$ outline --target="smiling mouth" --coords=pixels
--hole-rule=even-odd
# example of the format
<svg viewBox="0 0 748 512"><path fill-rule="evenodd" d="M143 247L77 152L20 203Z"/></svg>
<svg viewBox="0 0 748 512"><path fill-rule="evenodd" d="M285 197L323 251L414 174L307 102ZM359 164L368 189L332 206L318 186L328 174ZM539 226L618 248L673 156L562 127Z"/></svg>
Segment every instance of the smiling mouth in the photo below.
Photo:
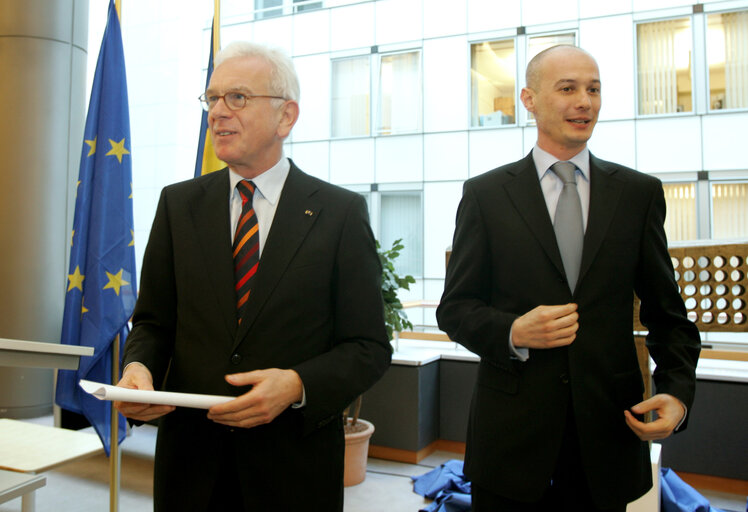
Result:
<svg viewBox="0 0 748 512"><path fill-rule="evenodd" d="M568 122L575 124L585 125L590 123L590 120L576 119L569 119Z"/></svg>

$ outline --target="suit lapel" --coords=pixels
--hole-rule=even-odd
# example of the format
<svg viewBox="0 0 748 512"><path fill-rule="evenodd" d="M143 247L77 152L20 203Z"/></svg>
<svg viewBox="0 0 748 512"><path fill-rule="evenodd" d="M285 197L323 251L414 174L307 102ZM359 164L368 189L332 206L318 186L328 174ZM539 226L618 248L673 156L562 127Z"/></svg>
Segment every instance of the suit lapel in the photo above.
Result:
<svg viewBox="0 0 748 512"><path fill-rule="evenodd" d="M622 183L615 175L616 170L605 162L590 154L590 201L587 228L585 234L583 251L579 279L580 284L591 265L610 227L613 216L618 205L622 189Z"/></svg>
<svg viewBox="0 0 748 512"><path fill-rule="evenodd" d="M214 173L211 178L202 181L203 193L192 198L188 206L192 216L196 234L203 258L203 265L210 279L229 336L233 336L236 326L236 301L234 289L233 263L231 249L229 210L229 182L228 169Z"/></svg>
<svg viewBox="0 0 748 512"><path fill-rule="evenodd" d="M505 189L515 208L545 251L548 257L561 273L564 273L563 266L554 231L540 184L531 152L526 158L518 162L518 165L508 172L515 177L504 185Z"/></svg>
<svg viewBox="0 0 748 512"><path fill-rule="evenodd" d="M292 163L289 173L283 188L268 237L265 243L245 314L239 327L235 338L234 347L239 345L255 321L263 306L271 296L279 281L322 211L322 205L313 196L318 186Z"/></svg>

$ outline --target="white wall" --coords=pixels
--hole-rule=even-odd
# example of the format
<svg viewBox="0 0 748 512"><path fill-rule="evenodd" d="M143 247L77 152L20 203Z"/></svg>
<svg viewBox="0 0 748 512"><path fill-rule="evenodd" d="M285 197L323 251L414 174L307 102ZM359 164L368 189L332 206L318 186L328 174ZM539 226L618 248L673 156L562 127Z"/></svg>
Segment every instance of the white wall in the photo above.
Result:
<svg viewBox="0 0 748 512"><path fill-rule="evenodd" d="M438 300L444 278L444 251L450 243L463 180L525 156L534 143L536 131L532 124L479 130L469 128L470 66L470 41L517 34L517 26L532 34L560 29L577 31L580 45L593 53L600 65L604 106L590 148L597 155L653 174L748 169L742 145L748 112L636 118L635 20L665 18L669 12L690 13L692 0L625 0L621 1L575 0L561 4L552 0L387 0L365 1L291 15L254 22L246 11L252 2L224 1L222 43L244 38L280 46L293 54L301 82L301 117L286 147L287 154L311 174L338 184L366 189L371 184L417 183L423 191L424 231L424 276L405 298ZM201 110L196 99L204 87L212 3L203 1L199 9L185 9L185 3L174 0L153 2L134 0L124 3L123 30L130 93L136 248L139 261L144 249L159 192L165 184L192 177ZM330 58L352 53L369 54L373 45L395 48L399 46L422 49L423 93L422 134L330 140ZM105 11L95 7L104 0L92 0L91 34L105 21ZM709 1L709 9L747 7L748 0ZM433 310L416 313L420 322L433 322ZM94 62L98 41L91 45Z"/></svg>

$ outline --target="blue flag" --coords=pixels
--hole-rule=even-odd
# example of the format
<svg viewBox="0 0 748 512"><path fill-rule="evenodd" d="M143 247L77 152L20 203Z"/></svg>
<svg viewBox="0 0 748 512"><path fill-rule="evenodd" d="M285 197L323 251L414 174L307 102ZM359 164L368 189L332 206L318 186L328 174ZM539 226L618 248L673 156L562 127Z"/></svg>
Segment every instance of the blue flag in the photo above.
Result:
<svg viewBox="0 0 748 512"><path fill-rule="evenodd" d="M196 160L195 177L222 169L227 166L215 154L213 145L208 125L208 113L203 111L201 119L199 141ZM207 71L206 86L207 90L213 70L213 50L215 46L215 38L219 36L215 32L215 23L211 31L211 39L209 59Z"/></svg>
<svg viewBox="0 0 748 512"><path fill-rule="evenodd" d="M56 403L64 409L84 415L96 430L108 455L110 451L111 402L99 400L85 393L78 385L80 378L111 384L113 343L119 334L120 349L124 344L136 296L136 279L133 222L129 113L124 56L119 21L114 2L110 0L107 24L97 63L86 122L77 189L61 340L63 344L94 347L93 357L82 357L78 371L61 370L58 375ZM124 439L126 423L120 416L119 440Z"/></svg>

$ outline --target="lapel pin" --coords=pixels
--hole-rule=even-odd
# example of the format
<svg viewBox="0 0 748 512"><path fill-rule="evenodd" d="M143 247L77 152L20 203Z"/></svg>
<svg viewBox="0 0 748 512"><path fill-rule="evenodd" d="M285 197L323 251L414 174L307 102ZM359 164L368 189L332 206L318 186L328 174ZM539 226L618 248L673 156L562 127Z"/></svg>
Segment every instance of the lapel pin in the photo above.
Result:
<svg viewBox="0 0 748 512"><path fill-rule="evenodd" d="M314 213L310 210L306 209L308 210L305 210L304 214L311 217Z"/></svg>

